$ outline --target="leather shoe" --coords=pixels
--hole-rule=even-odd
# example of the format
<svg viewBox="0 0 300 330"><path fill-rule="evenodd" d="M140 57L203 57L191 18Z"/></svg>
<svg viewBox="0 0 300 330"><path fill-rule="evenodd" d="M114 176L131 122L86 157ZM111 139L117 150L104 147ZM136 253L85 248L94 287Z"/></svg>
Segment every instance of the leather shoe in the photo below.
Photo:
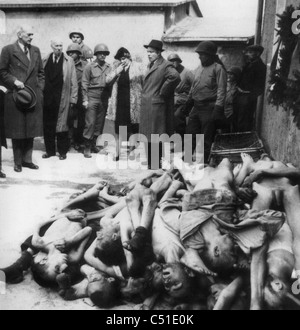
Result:
<svg viewBox="0 0 300 330"><path fill-rule="evenodd" d="M14 170L15 172L20 173L22 172L22 166L18 165L15 165Z"/></svg>
<svg viewBox="0 0 300 330"><path fill-rule="evenodd" d="M65 155L60 155L59 157L59 161L60 159L62 161L67 159L67 156Z"/></svg>
<svg viewBox="0 0 300 330"><path fill-rule="evenodd" d="M38 166L32 163L28 163L24 162L22 163L22 167L27 168L33 170L38 170L39 168Z"/></svg>
<svg viewBox="0 0 300 330"><path fill-rule="evenodd" d="M2 172L0 170L0 178L2 179L6 178L6 175Z"/></svg>
<svg viewBox="0 0 300 330"><path fill-rule="evenodd" d="M55 156L56 155L49 154L47 153L43 155L42 158L44 159L48 159Z"/></svg>

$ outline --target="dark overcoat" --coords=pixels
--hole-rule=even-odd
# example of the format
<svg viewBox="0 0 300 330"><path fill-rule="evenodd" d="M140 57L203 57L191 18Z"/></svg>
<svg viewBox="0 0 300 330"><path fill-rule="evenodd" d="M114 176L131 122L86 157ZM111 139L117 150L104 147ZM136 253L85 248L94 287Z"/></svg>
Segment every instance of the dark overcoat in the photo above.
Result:
<svg viewBox="0 0 300 330"><path fill-rule="evenodd" d="M18 139L25 139L43 136L43 92L45 80L41 54L39 48L31 45L30 52L30 62L29 60L17 42L15 44L9 45L3 48L0 60L0 79L8 90L8 94L5 95L4 108L4 115L5 133L7 138ZM16 105L13 98L14 83L17 79L32 88L35 92L37 97L37 103L35 107L29 111L20 110Z"/></svg>
<svg viewBox="0 0 300 330"><path fill-rule="evenodd" d="M1 147L1 146L6 147L7 147L5 134L4 125L4 94L0 89L0 149ZM1 81L0 84L1 86Z"/></svg>
<svg viewBox="0 0 300 330"><path fill-rule="evenodd" d="M140 129L140 133L146 136L151 143L151 134L157 134L161 135L163 134L174 135L174 91L181 80L179 74L170 61L167 61L162 57L157 60L152 68L149 67L143 83L142 98L141 112Z"/></svg>

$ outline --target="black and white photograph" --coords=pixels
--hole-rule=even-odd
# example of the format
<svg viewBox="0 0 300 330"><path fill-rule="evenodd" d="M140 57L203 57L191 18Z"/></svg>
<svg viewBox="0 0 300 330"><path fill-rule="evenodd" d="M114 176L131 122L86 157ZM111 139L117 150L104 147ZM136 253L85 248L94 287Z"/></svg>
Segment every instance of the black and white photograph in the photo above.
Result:
<svg viewBox="0 0 300 330"><path fill-rule="evenodd" d="M135 328L150 325L197 325L195 317L201 311L217 311L300 310L300 1L293 0L0 0L0 310L68 310L113 311L102 323L108 325L130 325ZM132 317L118 316L124 310ZM156 313L145 318L145 311Z"/></svg>

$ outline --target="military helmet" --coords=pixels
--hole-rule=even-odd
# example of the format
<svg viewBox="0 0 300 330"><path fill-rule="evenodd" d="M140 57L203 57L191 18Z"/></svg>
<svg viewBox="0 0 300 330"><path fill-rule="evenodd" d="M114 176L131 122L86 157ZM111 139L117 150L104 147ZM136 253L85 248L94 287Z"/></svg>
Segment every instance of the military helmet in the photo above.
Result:
<svg viewBox="0 0 300 330"><path fill-rule="evenodd" d="M196 50L197 53L203 53L214 56L217 54L218 49L217 45L213 42L209 41L205 41L200 43Z"/></svg>
<svg viewBox="0 0 300 330"><path fill-rule="evenodd" d="M73 30L73 31L69 33L69 38L72 39L73 35L76 34L80 35L83 41L85 39L84 36L84 35L81 31L77 30Z"/></svg>
<svg viewBox="0 0 300 330"><path fill-rule="evenodd" d="M182 60L178 54L171 54L170 56L169 54L168 61L172 62L176 61L180 63L182 63Z"/></svg>
<svg viewBox="0 0 300 330"><path fill-rule="evenodd" d="M94 53L95 57L98 53L105 53L108 57L110 54L110 52L108 46L104 44L98 44L95 48Z"/></svg>
<svg viewBox="0 0 300 330"><path fill-rule="evenodd" d="M75 43L71 44L70 44L67 49L67 54L69 54L71 52L78 52L81 56L82 54L82 50L79 44Z"/></svg>

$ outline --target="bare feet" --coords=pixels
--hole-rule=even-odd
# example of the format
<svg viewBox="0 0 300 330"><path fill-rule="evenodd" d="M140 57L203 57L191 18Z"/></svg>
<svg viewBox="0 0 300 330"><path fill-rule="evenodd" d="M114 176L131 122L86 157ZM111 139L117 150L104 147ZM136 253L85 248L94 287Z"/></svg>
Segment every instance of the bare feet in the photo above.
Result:
<svg viewBox="0 0 300 330"><path fill-rule="evenodd" d="M198 255L197 251L194 251L190 249L189 250L188 249L183 257L182 256L181 263L183 264L194 271L199 274L208 276L217 277L217 275L218 274L214 273L207 268L204 263L199 256L196 256L196 254Z"/></svg>

